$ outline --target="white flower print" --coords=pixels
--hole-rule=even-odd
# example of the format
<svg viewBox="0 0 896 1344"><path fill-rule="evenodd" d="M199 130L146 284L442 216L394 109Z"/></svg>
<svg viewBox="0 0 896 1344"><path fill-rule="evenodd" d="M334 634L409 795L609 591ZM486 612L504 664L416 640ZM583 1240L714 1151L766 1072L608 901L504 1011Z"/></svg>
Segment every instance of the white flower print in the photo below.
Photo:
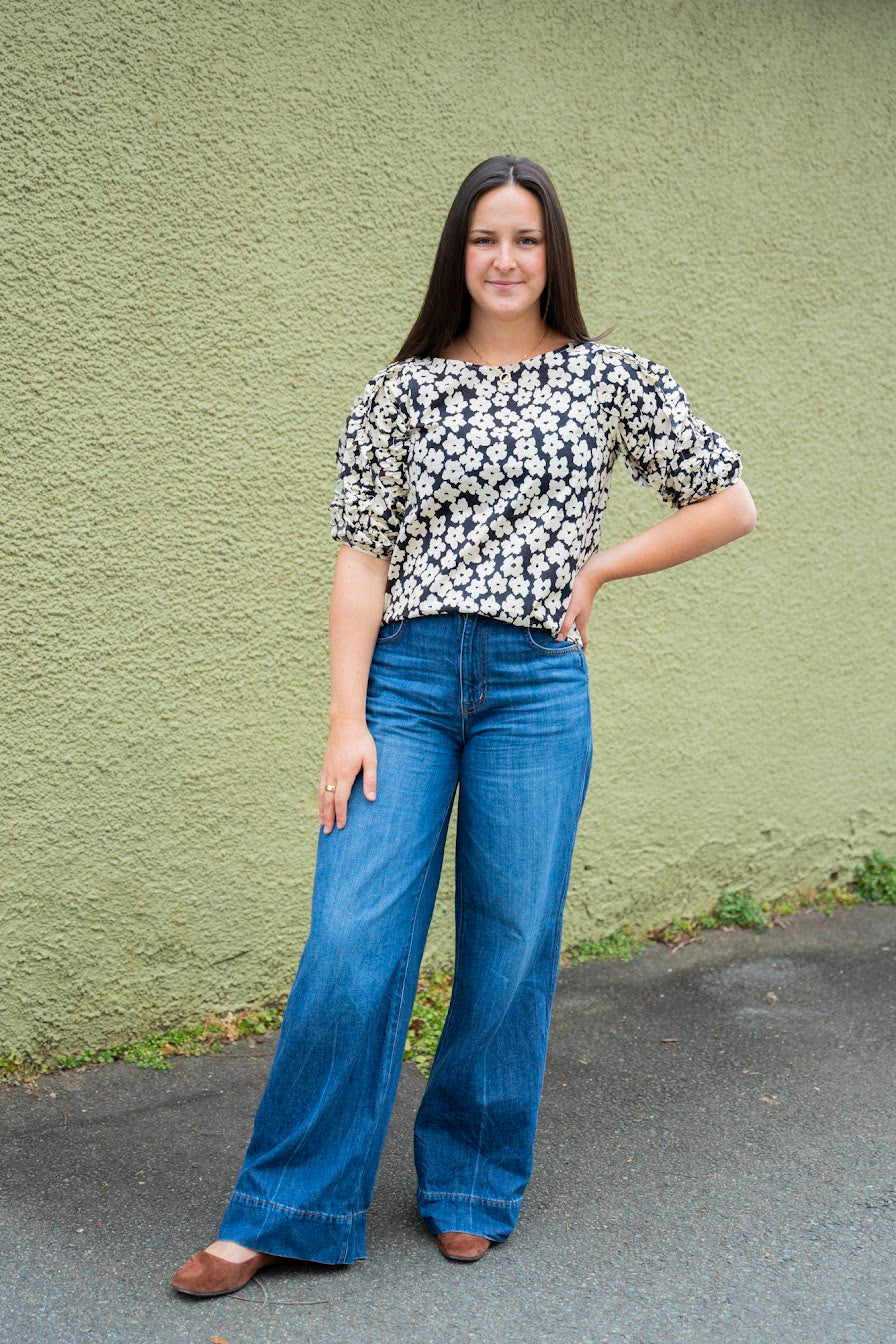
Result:
<svg viewBox="0 0 896 1344"><path fill-rule="evenodd" d="M460 482L465 476L465 467L462 461L455 458L446 462L442 474L444 480L456 484Z"/></svg>
<svg viewBox="0 0 896 1344"><path fill-rule="evenodd" d="M428 472L438 475L443 468L445 460L445 453L440 449L436 447L429 447L421 459L421 465Z"/></svg>
<svg viewBox="0 0 896 1344"><path fill-rule="evenodd" d="M613 465L621 458L631 476L676 509L724 489L741 476L741 458L725 439L691 411L686 395L667 368L630 350L586 340L504 368L510 386L500 386L495 370L431 356L395 361L373 376L353 404L338 443L336 488L330 504L332 538L389 561L384 622L442 610L484 612L518 625L537 626L558 634L576 573L599 546ZM569 635L582 643L574 625Z"/></svg>

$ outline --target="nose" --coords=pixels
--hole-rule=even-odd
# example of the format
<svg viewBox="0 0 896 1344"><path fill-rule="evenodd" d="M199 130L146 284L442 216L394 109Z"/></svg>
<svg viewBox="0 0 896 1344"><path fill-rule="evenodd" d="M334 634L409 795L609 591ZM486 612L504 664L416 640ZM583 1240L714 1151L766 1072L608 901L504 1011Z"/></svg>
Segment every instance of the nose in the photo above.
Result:
<svg viewBox="0 0 896 1344"><path fill-rule="evenodd" d="M500 245L494 264L497 270L503 273L515 269L515 261L512 255L511 245L509 242Z"/></svg>

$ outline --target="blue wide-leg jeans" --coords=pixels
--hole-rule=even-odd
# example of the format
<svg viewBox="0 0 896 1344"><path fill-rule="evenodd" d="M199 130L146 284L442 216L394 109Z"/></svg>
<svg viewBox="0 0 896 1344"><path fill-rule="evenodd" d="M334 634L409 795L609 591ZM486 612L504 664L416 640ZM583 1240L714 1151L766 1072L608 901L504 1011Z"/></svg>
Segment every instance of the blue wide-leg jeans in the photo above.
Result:
<svg viewBox="0 0 896 1344"><path fill-rule="evenodd" d="M310 926L244 1161L217 1235L272 1254L334 1264L365 1258L367 1215L396 1089L456 791L456 961L450 1006L413 1132L418 1209L429 1232L464 1231L502 1241L514 1230L531 1172L565 902L576 833L591 770L592 742L588 664L578 643L480 614L445 613L383 623L372 656L367 695L367 723L377 747L377 796L365 799L361 771L351 787L345 828L319 832Z"/></svg>

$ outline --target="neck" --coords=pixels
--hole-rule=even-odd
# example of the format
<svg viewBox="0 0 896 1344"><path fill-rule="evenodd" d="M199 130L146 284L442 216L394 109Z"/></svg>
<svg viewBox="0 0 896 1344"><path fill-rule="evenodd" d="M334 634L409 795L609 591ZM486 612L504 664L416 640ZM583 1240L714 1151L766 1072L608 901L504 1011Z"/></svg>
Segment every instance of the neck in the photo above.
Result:
<svg viewBox="0 0 896 1344"><path fill-rule="evenodd" d="M548 343L549 330L540 315L527 315L516 320L504 322L482 317L472 312L466 336L480 354L496 364L510 363L540 352L542 345Z"/></svg>

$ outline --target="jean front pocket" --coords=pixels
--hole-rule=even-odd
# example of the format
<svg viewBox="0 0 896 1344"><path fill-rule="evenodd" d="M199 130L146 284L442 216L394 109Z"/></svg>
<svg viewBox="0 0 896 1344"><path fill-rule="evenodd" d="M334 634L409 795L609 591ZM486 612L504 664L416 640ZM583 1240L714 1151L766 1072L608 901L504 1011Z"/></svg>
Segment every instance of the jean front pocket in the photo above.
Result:
<svg viewBox="0 0 896 1344"><path fill-rule="evenodd" d="M402 633L405 625L405 618L399 618L399 619L382 622L378 632L376 641L377 645L392 643L398 640Z"/></svg>
<svg viewBox="0 0 896 1344"><path fill-rule="evenodd" d="M528 645L544 653L567 653L580 648L579 643L570 637L563 640L557 640L550 631L543 628L530 626L525 628Z"/></svg>

